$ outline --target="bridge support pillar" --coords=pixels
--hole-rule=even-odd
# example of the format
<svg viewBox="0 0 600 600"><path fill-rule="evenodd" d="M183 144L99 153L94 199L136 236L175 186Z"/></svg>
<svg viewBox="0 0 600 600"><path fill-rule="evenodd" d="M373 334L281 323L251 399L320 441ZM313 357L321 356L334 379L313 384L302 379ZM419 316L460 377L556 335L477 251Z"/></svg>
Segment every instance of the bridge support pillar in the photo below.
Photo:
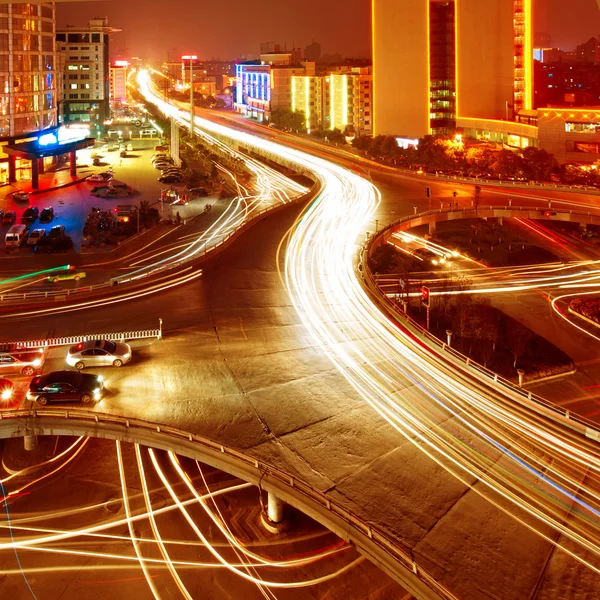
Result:
<svg viewBox="0 0 600 600"><path fill-rule="evenodd" d="M37 436L34 434L30 433L24 436L24 449L27 451L31 451L35 449L37 445Z"/></svg>
<svg viewBox="0 0 600 600"><path fill-rule="evenodd" d="M286 518L285 512L285 503L272 492L268 492L266 511L262 513L262 523L267 530L274 533L278 533L287 530L289 527L289 519Z"/></svg>
<svg viewBox="0 0 600 600"><path fill-rule="evenodd" d="M436 222L430 222L429 225L429 235L432 236L436 233Z"/></svg>
<svg viewBox="0 0 600 600"><path fill-rule="evenodd" d="M285 505L283 501L276 497L273 493L269 492L268 496L267 515L272 522L277 524L283 522L284 518L284 507Z"/></svg>

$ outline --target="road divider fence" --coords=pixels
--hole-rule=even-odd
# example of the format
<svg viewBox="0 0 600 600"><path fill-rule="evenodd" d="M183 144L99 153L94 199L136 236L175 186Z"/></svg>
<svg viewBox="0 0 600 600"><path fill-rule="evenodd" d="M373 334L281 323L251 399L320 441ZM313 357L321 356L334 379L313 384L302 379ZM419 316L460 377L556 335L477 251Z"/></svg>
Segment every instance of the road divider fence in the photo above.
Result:
<svg viewBox="0 0 600 600"><path fill-rule="evenodd" d="M94 340L107 340L121 343L132 340L149 339L162 339L162 319L159 319L159 327L154 329L138 330L113 333L85 334L52 338L33 340L10 342L5 342L0 345L0 351L14 351L26 349L43 349L47 348L71 345Z"/></svg>

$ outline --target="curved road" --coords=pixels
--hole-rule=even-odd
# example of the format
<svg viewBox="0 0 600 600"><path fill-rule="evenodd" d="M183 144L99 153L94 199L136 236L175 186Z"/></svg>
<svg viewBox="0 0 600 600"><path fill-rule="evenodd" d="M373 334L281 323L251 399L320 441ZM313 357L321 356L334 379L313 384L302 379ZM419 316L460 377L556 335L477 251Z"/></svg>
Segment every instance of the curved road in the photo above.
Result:
<svg viewBox="0 0 600 600"><path fill-rule="evenodd" d="M578 597L565 574L577 577L579 591L593 590L597 575L528 529L532 522L522 514L522 525L502 512L511 508L498 497L496 506L481 498L475 478L460 482L419 450L365 404L300 321L280 277L276 256L279 244L296 217L299 209L291 208L260 223L207 267L203 278L155 298L135 302L117 309L97 309L92 312L7 324L4 337L31 337L26 330L58 334L143 327L159 316L165 319L166 340L139 350L137 362L129 368L110 373L108 388L115 393L100 409L181 426L244 449L299 476L347 506L365 520L381 524L411 547L417 562L435 573L461 597L477 597L483 594L502 598L543 597ZM404 210L403 205L383 202L381 214ZM407 385L404 395L417 403L419 395ZM561 518L568 519L568 506Z"/></svg>

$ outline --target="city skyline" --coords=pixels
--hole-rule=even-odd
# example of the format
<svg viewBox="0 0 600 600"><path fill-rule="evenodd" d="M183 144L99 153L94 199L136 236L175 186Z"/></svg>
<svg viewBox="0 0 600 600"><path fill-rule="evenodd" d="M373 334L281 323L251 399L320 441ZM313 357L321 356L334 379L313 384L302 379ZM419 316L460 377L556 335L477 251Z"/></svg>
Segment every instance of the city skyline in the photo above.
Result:
<svg viewBox="0 0 600 600"><path fill-rule="evenodd" d="M303 48L314 40L321 41L324 54L339 53L345 56L366 57L371 56L371 2L367 0L347 0L344 11L340 13L338 4L332 0L307 0L299 11L274 0L266 0L262 10L256 17L239 3L239 18L231 20L232 2L225 5L213 4L192 8L187 0L174 0L168 14L156 0L130 0L130 10L126 15L122 10L122 3L113 0L102 2L57 4L58 26L80 25L95 16L108 16L112 24L122 29L122 33L114 36L113 42L116 53L140 55L154 60L165 60L169 51L175 54L189 47L202 56L226 59L258 55L259 43L270 41ZM573 0L567 4L562 0L548 0L546 4L535 7L535 30L551 34L553 45L570 49L600 32L600 13L596 0ZM158 19L174 35L159 36L156 25ZM180 19L182 14L186 15L185 22Z"/></svg>

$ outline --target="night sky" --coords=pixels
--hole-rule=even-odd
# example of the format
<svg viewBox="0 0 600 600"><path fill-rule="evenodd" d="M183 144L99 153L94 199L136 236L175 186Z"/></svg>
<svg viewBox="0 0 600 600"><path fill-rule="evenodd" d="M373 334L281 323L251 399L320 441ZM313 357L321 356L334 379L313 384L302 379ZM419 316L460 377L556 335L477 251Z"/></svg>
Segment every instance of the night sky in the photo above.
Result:
<svg viewBox="0 0 600 600"><path fill-rule="evenodd" d="M284 0L261 0L256 4L240 0L107 0L94 2L71 2L57 5L59 26L85 24L92 16L108 16L112 26L122 29L122 33L115 34L112 41L113 52L127 57L133 55L156 60L168 59L168 53L175 57L184 52L193 52L204 58L223 58L254 57L258 54L260 43L271 41L303 47L313 40L321 41L323 53L340 53L345 56L370 56L370 0L305 0L291 3ZM570 49L600 32L600 11L596 0L534 0L536 7L536 30L550 32L554 46Z"/></svg>

